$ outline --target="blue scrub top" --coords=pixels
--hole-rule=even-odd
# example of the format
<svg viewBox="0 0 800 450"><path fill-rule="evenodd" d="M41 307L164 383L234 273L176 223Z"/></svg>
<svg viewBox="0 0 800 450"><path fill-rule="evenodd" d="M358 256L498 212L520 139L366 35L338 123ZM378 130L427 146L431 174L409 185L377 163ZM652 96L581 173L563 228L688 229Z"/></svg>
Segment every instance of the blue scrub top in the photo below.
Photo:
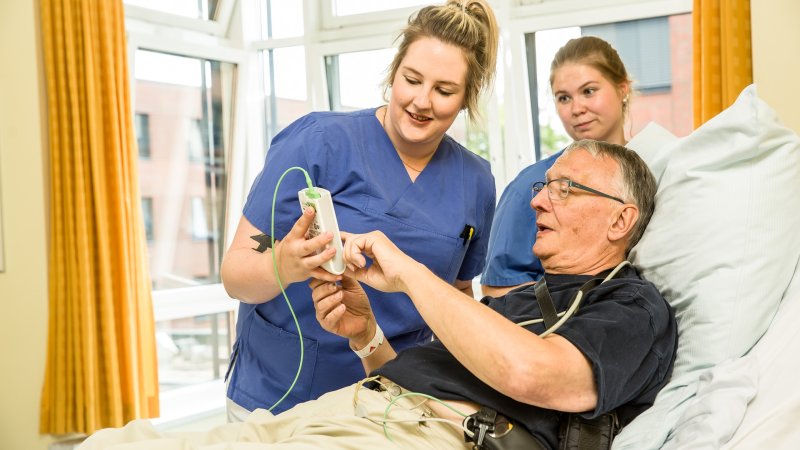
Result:
<svg viewBox="0 0 800 450"><path fill-rule="evenodd" d="M487 161L470 152L446 135L430 162L413 183L375 114L375 108L353 112L316 112L299 119L278 134L273 140L263 169L253 184L244 209L244 216L263 233L270 234L271 204L277 181L289 167L299 166L307 170L314 185L331 191L338 224L342 231L357 233L381 230L402 250L448 282L473 279L483 268L495 201L494 180ZM295 324L284 299L280 296L271 301L256 305L241 302L237 325L237 338L232 355L233 370L227 396L246 409L268 408L284 395L294 379L299 362L300 346ZM345 339L324 331L317 322L308 282L297 282L285 288L303 334L304 360L299 379L288 397L272 410L276 413L364 378L363 367ZM398 350L431 340L432 334L406 295L383 293L364 286L376 317L392 346ZM275 210L275 239L282 240L302 213L296 193L307 186L300 170L286 174L278 189ZM471 239L462 238L466 227L475 228Z"/></svg>
<svg viewBox="0 0 800 450"><path fill-rule="evenodd" d="M536 239L536 213L530 205L532 198L532 184L539 181L545 181L546 173L564 151L562 150L549 157L533 164L522 170L512 182L505 188L498 203L492 226L486 263L480 284L490 286L514 286L539 280L544 275L544 270L539 259L531 252Z"/></svg>

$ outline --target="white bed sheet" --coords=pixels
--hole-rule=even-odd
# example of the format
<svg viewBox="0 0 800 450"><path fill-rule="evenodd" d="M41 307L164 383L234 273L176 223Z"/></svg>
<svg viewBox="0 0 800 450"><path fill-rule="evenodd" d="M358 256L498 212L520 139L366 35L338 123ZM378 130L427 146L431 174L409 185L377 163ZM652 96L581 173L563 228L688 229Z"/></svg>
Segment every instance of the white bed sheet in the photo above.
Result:
<svg viewBox="0 0 800 450"><path fill-rule="evenodd" d="M695 395L684 405L683 411L660 450L723 449L727 450L754 449L800 449L800 391L796 382L800 366L800 267L796 267L790 283L783 295L776 315L767 331L747 355L721 363L701 375Z"/></svg>
<svg viewBox="0 0 800 450"><path fill-rule="evenodd" d="M800 269L799 267L786 291L775 318L769 329L748 355L755 361L758 373L758 391L746 410L740 425L733 436L722 448L727 449L793 449L800 448L800 388L798 384L800 369Z"/></svg>

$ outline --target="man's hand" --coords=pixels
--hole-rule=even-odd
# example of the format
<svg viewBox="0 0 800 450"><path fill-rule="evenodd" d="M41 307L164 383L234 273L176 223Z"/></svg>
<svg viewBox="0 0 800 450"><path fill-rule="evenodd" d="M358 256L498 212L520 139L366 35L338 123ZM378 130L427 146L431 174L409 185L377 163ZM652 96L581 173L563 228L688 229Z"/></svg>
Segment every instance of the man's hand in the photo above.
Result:
<svg viewBox="0 0 800 450"><path fill-rule="evenodd" d="M335 283L313 278L309 284L312 290L312 298L316 311L316 318L324 330L352 340L358 340L365 337L367 343L375 333L375 323L369 301L364 291L356 280L345 275L341 281L341 287Z"/></svg>
<svg viewBox="0 0 800 450"><path fill-rule="evenodd" d="M366 234L358 235L347 233L341 233L344 243L344 258L349 270L353 272L357 280L363 282L376 289L386 292L405 292L406 286L403 276L407 271L419 264L399 249L381 231L374 231ZM365 256L370 258L372 262L368 267Z"/></svg>
<svg viewBox="0 0 800 450"><path fill-rule="evenodd" d="M306 208L303 213L286 236L276 245L274 251L278 266L278 271L283 285L305 280L312 277L328 281L335 281L340 277L332 274L319 267L324 263L332 258L337 251L332 247L326 249L325 245L331 242L333 235L330 231L310 239L305 238L313 221L315 212L312 208Z"/></svg>

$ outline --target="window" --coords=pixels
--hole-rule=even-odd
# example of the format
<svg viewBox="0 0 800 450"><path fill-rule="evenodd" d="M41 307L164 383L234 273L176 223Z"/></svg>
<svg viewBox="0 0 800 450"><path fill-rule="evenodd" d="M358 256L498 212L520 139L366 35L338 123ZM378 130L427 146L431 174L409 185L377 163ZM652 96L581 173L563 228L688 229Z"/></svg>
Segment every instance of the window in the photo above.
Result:
<svg viewBox="0 0 800 450"><path fill-rule="evenodd" d="M197 393L197 387L216 380L220 384L232 343L232 307L216 289L210 289L219 296L206 309L198 308L197 298L207 286L220 283L219 270L224 244L222 239L227 199L229 137L231 133L234 88L235 64L139 49L135 54L135 107L140 139L147 133L149 137L149 158L140 160L140 184L156 317L159 378L162 396L177 395L186 387ZM165 415L169 415L173 405L163 401Z"/></svg>
<svg viewBox="0 0 800 450"><path fill-rule="evenodd" d="M153 213L153 202L152 198L148 197L142 197L141 202L143 214L145 232L148 243L152 242L154 238Z"/></svg>
<svg viewBox="0 0 800 450"><path fill-rule="evenodd" d="M159 363L159 388L167 392L191 385L220 379L224 376L232 343L230 313L217 313L213 314L176 318L157 322L156 329L157 354Z"/></svg>
<svg viewBox="0 0 800 450"><path fill-rule="evenodd" d="M149 115L145 114L135 113L134 126L137 138L137 142L139 158L143 158L145 159L150 157L150 138L149 119Z"/></svg>
<svg viewBox="0 0 800 450"><path fill-rule="evenodd" d="M184 123L187 128L186 133L186 144L188 151L188 157L191 162L196 163L203 163L206 159L206 150L208 147L208 131L205 122L201 119L189 119Z"/></svg>
<svg viewBox="0 0 800 450"><path fill-rule="evenodd" d="M613 44L618 51L629 72L636 75L636 89L642 93L648 93L668 92L671 87L671 79L670 30L668 16L591 26L581 28L581 34L600 37Z"/></svg>
<svg viewBox="0 0 800 450"><path fill-rule="evenodd" d="M192 237L192 226L182 227L182 217L190 217L191 199L200 198L207 207L209 229L208 236L221 236L225 210L227 173L225 158L227 147L226 116L230 116L233 66L225 63L140 50L136 52L136 111L148 115L152 139L150 160L142 162L140 188L142 195L153 199L160 207L153 212L153 221L158 225L150 254L150 264L154 289L167 289L219 282L219 265L224 243L219 238L200 243ZM189 142L190 152L185 152L183 142Z"/></svg>
<svg viewBox="0 0 800 450"><path fill-rule="evenodd" d="M383 99L383 83L387 74L388 68L396 52L392 47L387 49L353 52L327 56L325 60L326 66L326 74L328 79L329 105L331 110L354 110L379 106L385 103Z"/></svg>
<svg viewBox="0 0 800 450"><path fill-rule="evenodd" d="M261 27L261 39L284 38L302 36L304 28L303 23L303 1L271 0L263 0L260 2L261 10L260 8L261 19L259 23Z"/></svg>
<svg viewBox="0 0 800 450"><path fill-rule="evenodd" d="M625 132L634 135L651 121L655 121L677 135L685 135L692 131L691 102L691 53L684 50L686 46L690 46L691 14L676 15L582 27L569 27L526 34L525 38L531 89L531 112L533 117L536 155L537 160L547 157L564 147L571 139L566 133L556 113L549 84L550 64L557 50L569 39L583 35L593 35L605 39L616 48L634 82L634 90L629 117L630 126Z"/></svg>
<svg viewBox="0 0 800 450"><path fill-rule="evenodd" d="M268 143L277 133L298 118L310 112L305 81L306 76L304 47L300 46L284 47L262 51L266 117L267 121L265 129Z"/></svg>
<svg viewBox="0 0 800 450"><path fill-rule="evenodd" d="M210 217L207 213L203 198L199 197L193 197L191 200L191 214L190 225L192 238L196 240L203 240L212 239L213 235L210 231Z"/></svg>

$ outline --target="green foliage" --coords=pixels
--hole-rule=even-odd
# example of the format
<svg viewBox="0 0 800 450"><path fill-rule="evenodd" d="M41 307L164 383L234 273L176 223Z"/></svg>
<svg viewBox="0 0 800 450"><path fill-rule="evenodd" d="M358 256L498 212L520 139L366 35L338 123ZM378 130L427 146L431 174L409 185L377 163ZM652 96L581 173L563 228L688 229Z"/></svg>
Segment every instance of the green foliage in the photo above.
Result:
<svg viewBox="0 0 800 450"><path fill-rule="evenodd" d="M565 147L570 141L569 137L558 133L548 124L542 124L539 129L540 133L541 159L543 159L551 155Z"/></svg>

